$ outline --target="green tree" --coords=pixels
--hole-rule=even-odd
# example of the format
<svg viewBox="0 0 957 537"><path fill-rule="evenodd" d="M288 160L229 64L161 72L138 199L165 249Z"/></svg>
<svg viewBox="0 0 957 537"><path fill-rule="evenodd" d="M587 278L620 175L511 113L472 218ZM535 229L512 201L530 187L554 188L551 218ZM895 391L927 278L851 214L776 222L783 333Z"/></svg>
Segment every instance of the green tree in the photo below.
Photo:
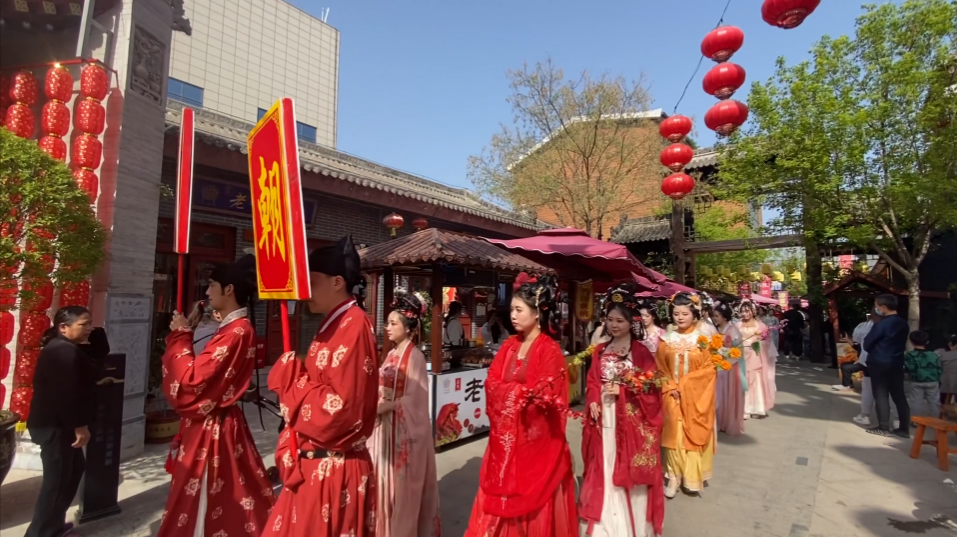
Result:
<svg viewBox="0 0 957 537"><path fill-rule="evenodd" d="M758 236L757 231L750 227L748 215L745 209L724 204L716 204L706 210L696 213L694 223L696 241L713 241L754 238ZM720 266L726 267L734 271L743 266L749 267L752 271L757 269L756 265L763 263L768 257L768 250L748 249L740 251L697 255L695 261L698 275L702 273L702 269L707 267L715 271ZM699 284L705 287L715 288L715 283L699 277ZM736 292L736 277L732 278ZM727 287L727 292L733 292Z"/></svg>
<svg viewBox="0 0 957 537"><path fill-rule="evenodd" d="M105 232L96 217L87 196L75 183L67 166L49 156L38 147L36 142L20 138L4 128L0 128L0 284L9 285L12 280L52 280L55 284L76 283L90 277L104 260ZM31 299L31 292L21 286L17 296L20 302Z"/></svg>
<svg viewBox="0 0 957 537"><path fill-rule="evenodd" d="M952 120L957 109L957 3L945 0L908 0L899 5L891 3L867 6L857 21L854 37L822 38L811 51L812 59L789 67L780 57L776 75L765 83L755 83L748 98L752 120L746 129L734 137L721 166L720 179L732 192L748 199L758 199L781 213L770 227L804 233L808 252L808 284L812 302L820 302L820 244L842 240L872 248L906 279L909 293L908 321L913 329L919 327L919 267L929 249L934 231L957 225L957 121Z"/></svg>
<svg viewBox="0 0 957 537"><path fill-rule="evenodd" d="M657 198L656 190L648 190L649 181L656 184L662 176L658 157L662 144L655 122L645 114L652 98L641 80L635 82L603 75L594 79L587 71L573 79L566 79L562 70L549 61L506 73L512 94L508 99L514 114L512 125L503 124L480 155L469 157L468 177L483 194L515 208L532 210L538 214L550 213L563 225L578 227L599 238L620 217Z"/></svg>

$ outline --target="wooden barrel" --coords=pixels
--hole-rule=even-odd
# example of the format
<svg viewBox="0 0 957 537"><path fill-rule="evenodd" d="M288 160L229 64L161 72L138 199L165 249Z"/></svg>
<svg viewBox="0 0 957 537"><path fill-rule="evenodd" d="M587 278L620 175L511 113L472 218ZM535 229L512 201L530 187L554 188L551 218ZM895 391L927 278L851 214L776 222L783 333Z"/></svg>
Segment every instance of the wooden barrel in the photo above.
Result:
<svg viewBox="0 0 957 537"><path fill-rule="evenodd" d="M145 441L150 444L162 444L171 442L180 429L180 416L174 412L169 410L148 413L146 416Z"/></svg>

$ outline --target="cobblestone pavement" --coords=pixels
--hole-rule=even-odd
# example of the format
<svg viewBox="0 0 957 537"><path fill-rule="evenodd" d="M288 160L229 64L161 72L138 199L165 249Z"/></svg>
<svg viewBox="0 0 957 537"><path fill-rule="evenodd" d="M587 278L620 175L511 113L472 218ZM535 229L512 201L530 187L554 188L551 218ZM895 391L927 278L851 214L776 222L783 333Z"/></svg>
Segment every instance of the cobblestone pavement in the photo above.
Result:
<svg viewBox="0 0 957 537"><path fill-rule="evenodd" d="M909 441L869 436L849 420L859 410L859 395L830 392L834 379L833 372L806 365L778 365L778 405L767 420L747 422L747 434L739 438L719 437L714 478L701 497L681 495L667 503L665 537L905 537L911 535L936 537L957 536L957 488L944 480L957 481L957 460L951 458L951 472L938 470L932 448L926 447L917 461L908 458ZM81 526L83 537L154 536L168 491L168 477L163 470L167 446L148 446L145 456L123 464L120 494L122 514ZM478 473L486 443L483 438L448 449L437 456L445 536L463 535L478 485ZM41 480L36 472L13 471L0 490L0 537L21 537L25 532ZM259 426L258 412L251 408L246 411L260 451L271 466L277 420L267 418L265 433ZM578 474L582 470L579 458L580 425L570 424L568 434Z"/></svg>

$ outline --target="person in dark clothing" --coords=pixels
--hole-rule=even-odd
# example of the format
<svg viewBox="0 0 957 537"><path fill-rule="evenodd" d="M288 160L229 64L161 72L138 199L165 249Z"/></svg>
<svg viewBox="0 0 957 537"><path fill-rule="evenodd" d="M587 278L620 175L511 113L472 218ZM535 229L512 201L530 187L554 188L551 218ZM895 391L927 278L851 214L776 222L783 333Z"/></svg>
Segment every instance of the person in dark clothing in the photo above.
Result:
<svg viewBox="0 0 957 537"><path fill-rule="evenodd" d="M875 314L883 319L874 326L864 340L863 347L867 354L867 366L878 416L878 426L867 430L868 433L883 436L894 435L909 439L910 409L906 398L904 380L904 355L910 329L906 321L897 314L897 296L882 294L875 298L874 308ZM900 426L892 431L890 427L890 407L888 397L893 400L897 410Z"/></svg>
<svg viewBox="0 0 957 537"><path fill-rule="evenodd" d="M72 523L65 523L66 513L76 494L85 468L84 448L90 440L90 428L95 414L95 377L98 364L109 352L109 345L103 328L93 328L90 312L84 307L68 306L56 312L52 326L42 338L42 347L33 380L34 390L27 426L32 441L40 446L43 475L40 493L26 537L58 537L74 535Z"/></svg>
<svg viewBox="0 0 957 537"><path fill-rule="evenodd" d="M785 312L782 317L785 322L783 331L784 337L784 351L782 354L786 355L788 360L800 360L803 355L803 332L805 325L805 317L800 310L800 301L793 301L789 304L790 309Z"/></svg>

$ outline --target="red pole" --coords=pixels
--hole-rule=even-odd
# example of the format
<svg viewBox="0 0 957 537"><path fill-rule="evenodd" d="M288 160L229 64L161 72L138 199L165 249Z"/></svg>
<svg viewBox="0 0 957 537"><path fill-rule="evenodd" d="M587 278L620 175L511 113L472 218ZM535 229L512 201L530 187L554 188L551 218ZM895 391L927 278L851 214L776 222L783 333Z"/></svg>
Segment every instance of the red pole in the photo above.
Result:
<svg viewBox="0 0 957 537"><path fill-rule="evenodd" d="M283 352L285 353L291 351L290 333L288 303L289 301L283 300L280 303L280 310L283 344Z"/></svg>
<svg viewBox="0 0 957 537"><path fill-rule="evenodd" d="M185 254L178 254L178 266L177 289L176 299L177 311L186 316L183 307L184 271L184 264Z"/></svg>

